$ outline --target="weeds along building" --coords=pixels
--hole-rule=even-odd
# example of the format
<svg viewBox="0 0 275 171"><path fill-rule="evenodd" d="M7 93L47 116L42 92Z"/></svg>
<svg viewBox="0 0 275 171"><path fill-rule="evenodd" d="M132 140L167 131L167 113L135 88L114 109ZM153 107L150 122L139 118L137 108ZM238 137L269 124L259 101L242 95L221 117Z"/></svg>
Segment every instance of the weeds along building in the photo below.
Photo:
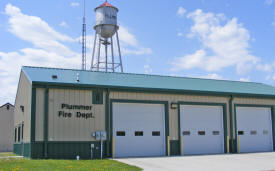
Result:
<svg viewBox="0 0 275 171"><path fill-rule="evenodd" d="M8 103L4 104L5 105L0 106L0 152L11 152L13 151L14 133L14 107L12 104Z"/></svg>
<svg viewBox="0 0 275 171"><path fill-rule="evenodd" d="M265 152L274 150L274 125L275 87L259 83L203 79L150 75L103 72L63 69L32 67L22 67L15 105L15 133L14 152L32 158L50 158L59 159L74 158L78 155L83 159L96 158L100 157L100 141L96 140L93 133L97 131L106 131L106 141L104 141L103 150L105 157L163 156L178 155Z"/></svg>

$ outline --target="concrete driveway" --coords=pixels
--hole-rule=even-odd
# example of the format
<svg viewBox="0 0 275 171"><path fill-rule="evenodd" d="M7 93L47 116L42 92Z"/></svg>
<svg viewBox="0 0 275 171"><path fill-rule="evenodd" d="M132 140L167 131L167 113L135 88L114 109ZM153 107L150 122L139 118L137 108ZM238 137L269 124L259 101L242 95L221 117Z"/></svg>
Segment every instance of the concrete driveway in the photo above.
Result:
<svg viewBox="0 0 275 171"><path fill-rule="evenodd" d="M168 157L144 158L135 158L115 159L118 161L126 163L130 165L134 165L144 169L146 171L184 171L182 170L191 171L275 171L275 153L253 153L249 154L236 154L197 156Z"/></svg>

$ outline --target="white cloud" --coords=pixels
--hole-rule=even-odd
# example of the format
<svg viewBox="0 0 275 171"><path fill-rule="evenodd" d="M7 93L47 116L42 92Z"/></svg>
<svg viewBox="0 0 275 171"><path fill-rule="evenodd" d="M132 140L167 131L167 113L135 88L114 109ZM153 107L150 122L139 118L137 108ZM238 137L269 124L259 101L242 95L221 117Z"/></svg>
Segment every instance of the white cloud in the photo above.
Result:
<svg viewBox="0 0 275 171"><path fill-rule="evenodd" d="M8 31L19 39L23 40L30 43L32 47L28 47L9 52L0 52L0 77L1 81L0 88L0 105L8 101L13 103L16 91L21 66L38 66L49 67L72 68L80 68L81 64L81 54L72 50L70 47L75 46L79 47L80 52L80 47L79 42L82 37L74 38L56 31L50 26L49 26L47 22L36 16L32 16L23 14L19 8L8 3L5 8L5 13L8 17ZM133 54L137 55L142 54L148 54L152 52L150 48L146 48L140 45L135 36L128 31L125 27L121 26L119 31L120 35L121 45L123 54ZM88 35L87 38L88 54L93 46L94 35ZM91 64L88 60L87 64ZM87 57L92 55L87 54Z"/></svg>
<svg viewBox="0 0 275 171"><path fill-rule="evenodd" d="M124 42L126 46L127 45L134 46L134 47L138 46L138 42L134 35L130 33L126 27L122 26L120 26L118 31L119 37L120 40L123 45Z"/></svg>
<svg viewBox="0 0 275 171"><path fill-rule="evenodd" d="M147 74L151 74L153 70L152 69L150 65L149 64L145 64L147 65L144 65L144 73Z"/></svg>
<svg viewBox="0 0 275 171"><path fill-rule="evenodd" d="M185 10L184 8L180 6L178 9L177 14L179 17L183 17L187 11L186 12L186 8Z"/></svg>
<svg viewBox="0 0 275 171"><path fill-rule="evenodd" d="M272 70L272 65L268 64L258 64L256 67L257 70L267 72L271 72Z"/></svg>
<svg viewBox="0 0 275 171"><path fill-rule="evenodd" d="M275 73L272 77L273 80L275 80Z"/></svg>
<svg viewBox="0 0 275 171"><path fill-rule="evenodd" d="M35 16L31 16L23 14L20 9L10 4L8 4L5 9L5 13L10 17L9 20L9 31L16 36L21 39L31 43L37 48L41 48L48 51L59 51L66 56L66 55L71 56L75 55L76 54L67 47L61 42L74 42L74 39L66 35L57 32L52 28L44 21L40 18Z"/></svg>
<svg viewBox="0 0 275 171"><path fill-rule="evenodd" d="M4 97L0 99L0 105L8 101L13 103L17 87L17 84L21 67L21 66L26 65L44 66L51 67L79 68L80 64L80 54L71 50L66 44L75 43L74 39L66 35L57 32L44 21L40 18L35 16L31 16L23 14L20 9L10 4L8 4L5 9L5 13L9 18L9 23L8 28L9 32L16 36L18 38L25 41L31 43L33 47L29 48L24 48L17 51L11 52L0 52L0 77L2 81L0 85L0 97Z"/></svg>
<svg viewBox="0 0 275 171"><path fill-rule="evenodd" d="M184 36L183 35L183 33L182 32L178 32L177 36L180 37Z"/></svg>
<svg viewBox="0 0 275 171"><path fill-rule="evenodd" d="M71 1L70 6L74 7L78 7L80 4L77 2L72 2Z"/></svg>
<svg viewBox="0 0 275 171"><path fill-rule="evenodd" d="M126 55L136 55L151 54L152 52L153 51L149 48L144 47L140 45L134 34L130 33L130 31L124 26L120 26L118 31L120 44L121 48L121 52L123 56ZM94 49L93 48L94 39L94 35L87 35L87 48L90 50ZM117 53L117 47L116 37L115 35L113 39L114 47L114 51L115 55L119 55ZM83 37L79 37L74 41L79 42L81 42L82 38ZM96 49L97 51L97 48Z"/></svg>
<svg viewBox="0 0 275 171"><path fill-rule="evenodd" d="M144 48L132 49L121 47L122 56L123 55L136 55L151 54L152 52L153 51L149 48Z"/></svg>
<svg viewBox="0 0 275 171"><path fill-rule="evenodd" d="M273 75L267 75L265 78L265 80L270 80L272 76Z"/></svg>
<svg viewBox="0 0 275 171"><path fill-rule="evenodd" d="M68 24L64 21L62 21L59 25L59 26L68 28Z"/></svg>
<svg viewBox="0 0 275 171"><path fill-rule="evenodd" d="M211 73L209 74L204 76L200 76L200 78L213 79L219 80L223 80L225 79L221 76L215 73Z"/></svg>
<svg viewBox="0 0 275 171"><path fill-rule="evenodd" d="M273 0L265 0L265 4L270 5L273 3Z"/></svg>
<svg viewBox="0 0 275 171"><path fill-rule="evenodd" d="M193 24L190 30L189 37L198 39L197 40L201 43L202 47L192 54L189 54L182 57L175 58L171 65L173 65L172 70L177 71L177 70L197 68L205 70L211 72L215 71L219 71L224 68L229 67L235 66L238 74L243 74L247 72L251 69L253 65L257 63L258 58L250 54L249 47L250 36L248 30L244 28L242 24L238 23L237 17L227 21L225 15L223 14L205 13L199 9L187 15L188 18L194 21L194 26Z"/></svg>
<svg viewBox="0 0 275 171"><path fill-rule="evenodd" d="M272 22L272 26L274 26L275 28L275 22Z"/></svg>
<svg viewBox="0 0 275 171"><path fill-rule="evenodd" d="M240 78L240 81L245 82L250 82L250 78L248 77L246 78Z"/></svg>

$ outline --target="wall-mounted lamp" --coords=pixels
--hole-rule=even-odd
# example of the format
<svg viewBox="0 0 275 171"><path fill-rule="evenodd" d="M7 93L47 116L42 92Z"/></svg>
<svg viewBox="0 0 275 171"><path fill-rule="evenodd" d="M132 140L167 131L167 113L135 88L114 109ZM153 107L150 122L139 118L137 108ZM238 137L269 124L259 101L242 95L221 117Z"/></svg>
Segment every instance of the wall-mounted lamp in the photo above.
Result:
<svg viewBox="0 0 275 171"><path fill-rule="evenodd" d="M24 111L24 106L21 105L20 108L23 113Z"/></svg>
<svg viewBox="0 0 275 171"><path fill-rule="evenodd" d="M176 102L171 102L170 104L170 108L173 109L177 109L178 107L178 103Z"/></svg>

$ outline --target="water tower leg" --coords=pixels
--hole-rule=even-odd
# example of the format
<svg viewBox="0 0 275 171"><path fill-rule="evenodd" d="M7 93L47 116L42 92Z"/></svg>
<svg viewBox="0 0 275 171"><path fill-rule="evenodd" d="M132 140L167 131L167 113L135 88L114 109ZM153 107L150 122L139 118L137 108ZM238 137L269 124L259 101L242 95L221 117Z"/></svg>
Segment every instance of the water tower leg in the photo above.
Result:
<svg viewBox="0 0 275 171"><path fill-rule="evenodd" d="M93 48L92 59L91 66L90 70L93 70L94 66L94 61L95 49L97 36L97 32L95 35Z"/></svg>
<svg viewBox="0 0 275 171"><path fill-rule="evenodd" d="M111 47L112 61L112 71L115 72L114 63L114 56L113 52L114 54L113 49L113 39L111 36Z"/></svg>
<svg viewBox="0 0 275 171"><path fill-rule="evenodd" d="M108 70L108 53L107 55L108 47L108 38L105 38L106 43L105 41L106 45L105 43L105 72L109 71Z"/></svg>
<svg viewBox="0 0 275 171"><path fill-rule="evenodd" d="M119 55L120 61L121 71L123 74L123 68L121 54L119 40L118 32L116 29L116 33L118 48Z"/></svg>
<svg viewBox="0 0 275 171"><path fill-rule="evenodd" d="M98 51L98 56L97 61L98 59L97 64L97 71L99 71L100 63L100 52L101 42L100 38L101 40L101 36L99 36L99 40Z"/></svg>

